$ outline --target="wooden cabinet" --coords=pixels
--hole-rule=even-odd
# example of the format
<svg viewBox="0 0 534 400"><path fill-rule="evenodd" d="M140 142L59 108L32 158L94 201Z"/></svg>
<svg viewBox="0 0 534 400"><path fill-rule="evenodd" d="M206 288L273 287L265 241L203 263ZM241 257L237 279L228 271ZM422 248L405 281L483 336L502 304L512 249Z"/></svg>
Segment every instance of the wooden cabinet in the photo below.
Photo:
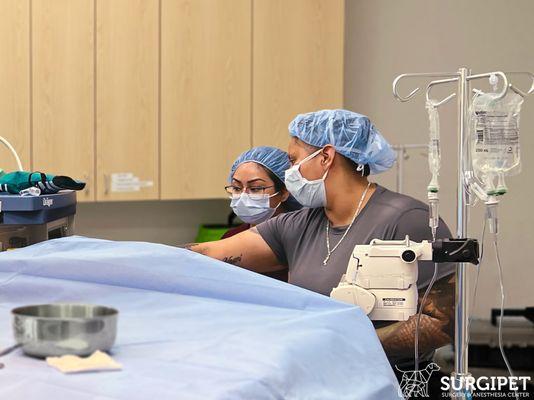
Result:
<svg viewBox="0 0 534 400"><path fill-rule="evenodd" d="M161 41L161 198L167 199L221 198L225 195L223 189L232 163L238 154L251 147L251 0L234 0L230 3L218 0L162 0Z"/></svg>
<svg viewBox="0 0 534 400"><path fill-rule="evenodd" d="M341 108L343 103L344 6L344 0L255 0L253 11L253 145L274 145L286 150L288 143L288 124L297 114L329 108Z"/></svg>
<svg viewBox="0 0 534 400"><path fill-rule="evenodd" d="M0 5L0 135L4 137L13 145L20 157L24 168L30 169L30 75L30 54L29 21L30 9L29 0L1 0ZM9 172L18 169L13 155L0 143L0 168Z"/></svg>
<svg viewBox="0 0 534 400"><path fill-rule="evenodd" d="M1 0L0 8L0 134L10 140L20 154L25 169L68 175L87 182L87 189L77 197L82 201L224 198L223 190L233 159L252 146L269 145L286 148L288 142L287 125L296 114L320 109L341 107L343 102L344 0ZM0 168L13 171L15 163L10 154L0 145Z"/></svg>
<svg viewBox="0 0 534 400"><path fill-rule="evenodd" d="M97 200L124 200L157 199L159 195L159 117L159 0L106 0L96 2L96 100L96 140Z"/></svg>
<svg viewBox="0 0 534 400"><path fill-rule="evenodd" d="M33 54L32 74L33 80L33 146L32 150L33 166L35 170L68 175L76 179L84 180L87 184L86 189L78 195L78 201L90 201L95 199L94 174L94 149L95 137L94 114L94 0L32 0L32 32Z"/></svg>

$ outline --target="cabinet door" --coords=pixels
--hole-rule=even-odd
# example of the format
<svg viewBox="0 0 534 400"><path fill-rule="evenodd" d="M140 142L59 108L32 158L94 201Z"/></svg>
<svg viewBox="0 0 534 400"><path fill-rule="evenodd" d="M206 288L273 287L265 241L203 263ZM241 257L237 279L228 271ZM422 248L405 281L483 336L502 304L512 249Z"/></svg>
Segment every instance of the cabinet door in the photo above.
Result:
<svg viewBox="0 0 534 400"><path fill-rule="evenodd" d="M78 195L78 201L90 201L95 199L94 190L94 27L94 0L33 0L32 24L33 57L32 62L33 84L33 144L32 153L34 169L40 171L68 176L85 181L87 185L85 190Z"/></svg>
<svg viewBox="0 0 534 400"><path fill-rule="evenodd" d="M220 198L226 196L223 189L232 163L238 154L251 147L251 0L231 0L231 7L227 1L213 0L162 0L162 38L161 115L162 199Z"/></svg>
<svg viewBox="0 0 534 400"><path fill-rule="evenodd" d="M97 133L96 137L97 161L97 201L157 199L159 186L158 128L159 0L97 0L96 9L97 34L96 38L97 78L96 97Z"/></svg>
<svg viewBox="0 0 534 400"><path fill-rule="evenodd" d="M0 6L0 135L6 138L15 149L21 159L22 165L25 170L31 170L30 158L30 55L29 20L30 22L29 0L2 0ZM13 156L4 145L0 143L0 169L10 172L17 169L17 164Z"/></svg>
<svg viewBox="0 0 534 400"><path fill-rule="evenodd" d="M344 0L254 0L253 14L253 145L274 145L286 150L288 143L288 124L298 114L328 108L341 108L343 103L343 62L344 40Z"/></svg>

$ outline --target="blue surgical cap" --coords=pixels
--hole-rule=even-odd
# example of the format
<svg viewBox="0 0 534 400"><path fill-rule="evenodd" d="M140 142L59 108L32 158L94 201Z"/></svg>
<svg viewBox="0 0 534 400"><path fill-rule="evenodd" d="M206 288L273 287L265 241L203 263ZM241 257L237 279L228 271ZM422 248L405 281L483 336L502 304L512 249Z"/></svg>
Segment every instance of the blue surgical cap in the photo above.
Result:
<svg viewBox="0 0 534 400"><path fill-rule="evenodd" d="M236 159L232 166L228 180L231 182L235 172L240 165L246 162L254 162L263 166L273 173L283 184L285 177L285 171L291 167L289 160L288 154L284 151L274 147L264 146L259 146L244 152ZM301 208L302 206L290 195L285 203L288 210L296 210Z"/></svg>
<svg viewBox="0 0 534 400"><path fill-rule="evenodd" d="M366 116L346 110L340 109L336 110L323 110L299 115L290 123L289 128L290 135L297 138L310 145L317 147L323 147L329 144L334 146L337 152L360 165L368 165L372 174L382 173L392 167L396 159L396 154L390 145L374 126Z"/></svg>
<svg viewBox="0 0 534 400"><path fill-rule="evenodd" d="M274 147L264 146L259 147L255 147L242 153L235 161L232 166L228 180L231 181L236 170L242 163L249 162L254 162L263 166L273 173L275 175L284 183L285 170L291 167L289 160L288 154L284 151Z"/></svg>

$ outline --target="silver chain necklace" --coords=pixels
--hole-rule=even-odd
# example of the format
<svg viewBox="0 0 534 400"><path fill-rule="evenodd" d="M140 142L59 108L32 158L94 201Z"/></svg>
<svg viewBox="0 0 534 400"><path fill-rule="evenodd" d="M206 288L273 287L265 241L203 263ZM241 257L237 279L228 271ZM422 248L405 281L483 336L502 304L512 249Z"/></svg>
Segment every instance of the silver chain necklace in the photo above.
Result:
<svg viewBox="0 0 534 400"><path fill-rule="evenodd" d="M327 255L323 262L323 266L326 266L328 262L331 255L336 250L348 233L360 211L363 201L365 198L369 188L372 182L369 182L366 188L361 197L356 211L349 225L343 234L341 238L337 244L336 244L332 250L330 250L329 228L330 222L327 217L326 226L326 239Z"/></svg>

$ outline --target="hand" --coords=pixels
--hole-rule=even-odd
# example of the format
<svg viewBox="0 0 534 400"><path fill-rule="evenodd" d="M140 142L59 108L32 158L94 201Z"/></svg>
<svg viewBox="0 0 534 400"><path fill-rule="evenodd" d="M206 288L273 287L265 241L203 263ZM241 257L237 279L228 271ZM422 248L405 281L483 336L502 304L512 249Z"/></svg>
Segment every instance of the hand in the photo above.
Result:
<svg viewBox="0 0 534 400"><path fill-rule="evenodd" d="M454 330L454 307L455 277L453 275L442 278L435 283L428 296L421 316L419 334L419 353L424 353L438 348L451 342ZM382 328L377 329L377 334L383 346L386 353L389 357L408 357L414 354L417 313L405 321L397 322ZM422 300L422 293L420 297Z"/></svg>

